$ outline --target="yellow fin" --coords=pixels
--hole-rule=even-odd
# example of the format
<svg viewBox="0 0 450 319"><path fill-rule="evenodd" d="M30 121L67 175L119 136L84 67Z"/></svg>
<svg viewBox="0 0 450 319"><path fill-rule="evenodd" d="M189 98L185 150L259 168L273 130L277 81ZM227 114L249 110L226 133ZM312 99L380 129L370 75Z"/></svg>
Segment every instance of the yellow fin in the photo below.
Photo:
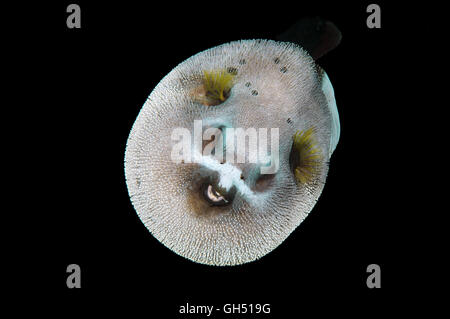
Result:
<svg viewBox="0 0 450 319"><path fill-rule="evenodd" d="M320 148L318 148L316 139L314 135L315 131L315 127L311 127L305 131L298 131L294 134L293 139L294 141L293 146L297 149L299 156L299 165L295 169L295 176L298 182L302 183L306 183L312 180L312 179L319 171L323 158Z"/></svg>
<svg viewBox="0 0 450 319"><path fill-rule="evenodd" d="M230 73L225 70L214 70L212 71L204 71L203 83L205 91L205 96L213 102L212 105L219 104L223 102L227 99L232 87L234 78L234 74Z"/></svg>

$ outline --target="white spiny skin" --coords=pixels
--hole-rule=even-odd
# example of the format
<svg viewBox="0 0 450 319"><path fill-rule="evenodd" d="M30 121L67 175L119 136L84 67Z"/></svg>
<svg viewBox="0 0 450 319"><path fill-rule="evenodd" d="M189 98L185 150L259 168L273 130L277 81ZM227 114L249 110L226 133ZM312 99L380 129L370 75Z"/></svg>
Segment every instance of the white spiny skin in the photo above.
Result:
<svg viewBox="0 0 450 319"><path fill-rule="evenodd" d="M302 49L296 45L268 40L247 40L228 43L202 52L184 61L163 78L150 95L140 112L129 135L125 157L125 170L128 189L131 200L141 220L158 240L176 253L195 262L213 265L236 265L253 261L265 255L280 245L311 211L322 191L328 170L328 161L339 137L339 121L331 84L327 76L319 74L312 58ZM222 170L214 162L194 163L176 163L171 160L172 147L177 141L171 141L172 129L183 126L193 132L194 119L219 126L239 128L279 128L280 167L271 184L261 191L256 191L255 186L259 165L250 163L238 164L226 163ZM293 135L300 130L305 130L314 126L317 146L325 157L318 173L310 182L303 184L297 183L289 162ZM192 91L202 83L203 70L226 69L230 67L236 68L237 72L230 95L223 103L213 106L205 106L193 100ZM216 176L230 172L230 179L223 178L238 190L231 204L220 208L210 207L204 203L198 190L199 181L210 176ZM236 179L240 172L245 179Z"/></svg>

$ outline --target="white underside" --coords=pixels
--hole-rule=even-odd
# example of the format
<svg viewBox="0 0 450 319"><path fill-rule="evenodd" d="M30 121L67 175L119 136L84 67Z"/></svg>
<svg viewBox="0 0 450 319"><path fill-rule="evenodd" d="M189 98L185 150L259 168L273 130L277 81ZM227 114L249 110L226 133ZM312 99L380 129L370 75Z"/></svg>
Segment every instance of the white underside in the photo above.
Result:
<svg viewBox="0 0 450 319"><path fill-rule="evenodd" d="M330 158L335 149L338 143L340 135L340 126L339 115L336 103L334 94L334 90L330 81L326 73L324 71L322 82L322 90L327 100L329 109L331 114L331 133L329 153Z"/></svg>

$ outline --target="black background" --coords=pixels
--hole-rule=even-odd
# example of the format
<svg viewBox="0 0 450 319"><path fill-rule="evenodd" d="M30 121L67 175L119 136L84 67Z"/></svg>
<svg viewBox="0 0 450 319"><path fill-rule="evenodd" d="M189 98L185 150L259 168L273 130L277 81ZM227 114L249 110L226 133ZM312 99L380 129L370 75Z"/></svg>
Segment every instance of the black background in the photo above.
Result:
<svg viewBox="0 0 450 319"><path fill-rule="evenodd" d="M271 303L271 315L254 317L281 318L300 316L307 307L318 313L328 312L364 316L371 313L386 314L388 307L399 304L398 296L410 291L407 271L412 246L404 237L403 208L398 188L404 177L396 169L401 163L402 146L397 135L399 110L404 107L399 101L399 75L404 71L398 61L406 59L399 48L409 45L402 35L403 27L398 18L405 14L404 9L378 0L382 13L382 29L368 29L366 23L368 2L298 2L294 5L282 2L229 3L172 2L150 3L75 1L81 8L81 29L67 29L66 24L68 1L56 4L39 5L41 16L32 31L32 38L26 46L32 53L32 79L39 88L39 116L45 118L38 130L45 135L45 145L35 146L44 165L41 178L46 180L44 195L40 197L40 227L30 256L42 266L37 286L45 289L43 307L64 306L62 313L120 311L141 312L148 317L181 318L177 313L180 306L186 303L221 306L227 303ZM341 139L331 161L328 179L321 197L308 218L276 249L258 261L239 266L222 268L196 264L173 253L153 238L135 213L128 196L124 175L123 161L127 137L138 112L155 85L180 62L205 49L234 40L264 38L272 39L304 16L321 16L335 23L343 35L341 45L317 61L328 73L334 88L341 121ZM73 263L81 266L81 289L68 289L66 285L66 266ZM367 266L373 263L381 266L381 289L367 289Z"/></svg>

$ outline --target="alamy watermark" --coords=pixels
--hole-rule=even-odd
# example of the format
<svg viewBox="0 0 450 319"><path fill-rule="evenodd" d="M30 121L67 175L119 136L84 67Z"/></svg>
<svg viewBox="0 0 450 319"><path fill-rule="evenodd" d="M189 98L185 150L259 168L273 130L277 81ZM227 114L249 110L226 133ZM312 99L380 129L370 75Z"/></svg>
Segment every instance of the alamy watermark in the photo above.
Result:
<svg viewBox="0 0 450 319"><path fill-rule="evenodd" d="M171 161L178 163L201 163L213 159L219 163L224 163L226 158L226 163L250 163L259 164L261 174L273 174L277 172L279 168L279 128L270 128L270 144L268 143L268 128L246 128L248 129L227 127L222 129L214 127L209 127L203 133L203 124L202 120L194 120L193 137L189 129L180 127L172 130L171 139L177 143L173 145L171 153ZM268 144L270 147L270 152L268 152Z"/></svg>

